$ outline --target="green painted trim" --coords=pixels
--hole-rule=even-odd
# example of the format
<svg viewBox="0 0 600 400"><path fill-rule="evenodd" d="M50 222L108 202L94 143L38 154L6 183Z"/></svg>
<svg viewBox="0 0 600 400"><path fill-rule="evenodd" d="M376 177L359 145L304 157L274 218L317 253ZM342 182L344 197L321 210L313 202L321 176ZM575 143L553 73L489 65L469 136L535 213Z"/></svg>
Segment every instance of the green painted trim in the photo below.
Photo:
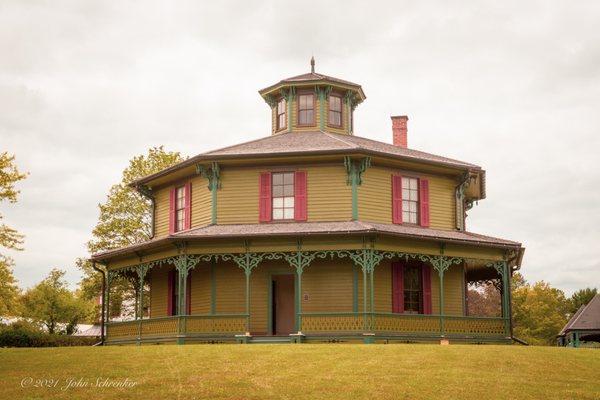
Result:
<svg viewBox="0 0 600 400"><path fill-rule="evenodd" d="M208 188L211 193L211 223L216 225L217 221L217 190L221 188L220 168L217 162L212 162L209 168L199 164L196 165L196 172L200 175L208 180Z"/></svg>
<svg viewBox="0 0 600 400"><path fill-rule="evenodd" d="M347 173L347 185L351 185L352 201L352 220L359 220L358 201L358 188L362 183L362 175L371 164L371 157L366 157L358 161L354 161L349 156L343 157Z"/></svg>
<svg viewBox="0 0 600 400"><path fill-rule="evenodd" d="M213 260L211 260L210 271L210 279L211 291L210 314L212 315L216 314L216 294L217 296L216 289L216 262L213 258Z"/></svg>
<svg viewBox="0 0 600 400"><path fill-rule="evenodd" d="M466 305L468 287L466 287L466 264L463 263L463 272L461 276L462 296L462 315L466 317L467 311L467 303Z"/></svg>
<svg viewBox="0 0 600 400"><path fill-rule="evenodd" d="M320 121L319 125L321 130L324 130L325 126L324 114L325 96L325 89L321 88L318 88L317 91L318 91L319 101L319 105Z"/></svg>
<svg viewBox="0 0 600 400"><path fill-rule="evenodd" d="M354 264L352 265L353 273L353 312L356 313L358 312L358 267Z"/></svg>
<svg viewBox="0 0 600 400"><path fill-rule="evenodd" d="M439 302L440 330L440 335L443 336L445 331L444 326L444 282L444 270L439 270Z"/></svg>

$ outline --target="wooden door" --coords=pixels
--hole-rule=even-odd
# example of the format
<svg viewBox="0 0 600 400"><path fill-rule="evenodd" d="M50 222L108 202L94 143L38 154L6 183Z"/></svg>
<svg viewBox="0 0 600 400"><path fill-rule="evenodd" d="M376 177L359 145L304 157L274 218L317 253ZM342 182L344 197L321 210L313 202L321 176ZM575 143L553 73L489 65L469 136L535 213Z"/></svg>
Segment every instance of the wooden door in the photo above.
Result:
<svg viewBox="0 0 600 400"><path fill-rule="evenodd" d="M295 295L294 274L285 275L274 275L272 279L273 298L272 301L273 308L272 312L273 320L273 334L280 335L288 335L294 332L295 308L294 293Z"/></svg>

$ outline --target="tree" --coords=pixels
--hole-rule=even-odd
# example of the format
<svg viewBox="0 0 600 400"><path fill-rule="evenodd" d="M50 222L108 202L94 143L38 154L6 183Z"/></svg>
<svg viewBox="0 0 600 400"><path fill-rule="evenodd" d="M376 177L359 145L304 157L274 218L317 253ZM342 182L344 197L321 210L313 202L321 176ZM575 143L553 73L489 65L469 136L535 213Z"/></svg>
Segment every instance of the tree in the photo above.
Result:
<svg viewBox="0 0 600 400"><path fill-rule="evenodd" d="M12 268L14 264L12 259L8 257L0 255L0 316L13 316L18 315L19 308L18 304L19 289L16 283L16 280L13 275Z"/></svg>
<svg viewBox="0 0 600 400"><path fill-rule="evenodd" d="M20 173L14 163L15 157L3 151L0 155L0 201L7 201L11 203L16 203L19 192L15 187L15 183L26 178L27 174ZM19 234L16 230L2 223L0 226L0 246L10 249L21 250L23 242L23 235ZM0 213L0 220L4 217Z"/></svg>
<svg viewBox="0 0 600 400"><path fill-rule="evenodd" d="M26 291L22 297L23 316L44 325L47 329L49 333L58 333L61 327L64 326L62 333L72 334L77 324L89 317L90 311L90 304L69 290L66 280L64 278L65 272L54 268L45 279L34 287Z"/></svg>
<svg viewBox="0 0 600 400"><path fill-rule="evenodd" d="M17 298L19 291L12 270L14 263L12 259L4 255L0 254L0 316L13 315L17 313L18 305ZM26 174L19 172L14 162L15 157L3 151L0 155L0 202L5 201L12 203L16 203L19 192L15 187L15 184L26 177ZM3 223L0 226L0 247L15 250L22 250L23 236L16 230ZM4 218L0 213L0 221Z"/></svg>
<svg viewBox="0 0 600 400"><path fill-rule="evenodd" d="M572 316L581 306L588 304L599 291L595 288L584 288L586 289L581 289L573 293L569 300L569 312Z"/></svg>
<svg viewBox="0 0 600 400"><path fill-rule="evenodd" d="M468 302L468 316L478 316L499 317L502 315L501 306L501 296L499 291L492 283L486 282L473 289L469 288L467 300Z"/></svg>
<svg viewBox="0 0 600 400"><path fill-rule="evenodd" d="M561 290L551 287L548 283L541 281L531 285L523 281L514 285L512 293L513 301L513 317L515 326L514 331L516 336L532 344L545 345L554 344L556 336L567 321L568 302Z"/></svg>
<svg viewBox="0 0 600 400"><path fill-rule="evenodd" d="M152 226L151 203L148 199L129 186L133 181L165 169L184 160L178 152L168 152L161 146L149 149L147 154L137 156L130 160L129 165L123 172L121 182L111 187L105 203L99 205L100 213L98 222L92 232L92 238L87 244L90 254L130 245L150 239ZM97 272L93 270L90 262L81 258L77 263L84 274L80 287L84 297L89 299L97 297L101 291L101 278ZM117 315L121 313L123 300L135 301L135 294L132 290L132 284L126 279L116 279L111 285L111 315Z"/></svg>

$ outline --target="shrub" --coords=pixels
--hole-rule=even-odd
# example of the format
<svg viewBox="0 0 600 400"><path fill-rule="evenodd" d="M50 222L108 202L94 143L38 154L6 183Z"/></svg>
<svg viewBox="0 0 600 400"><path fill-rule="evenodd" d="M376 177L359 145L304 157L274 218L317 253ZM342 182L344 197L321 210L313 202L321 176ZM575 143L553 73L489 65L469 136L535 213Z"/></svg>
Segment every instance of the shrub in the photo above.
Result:
<svg viewBox="0 0 600 400"><path fill-rule="evenodd" d="M98 342L99 338L73 336L54 334L49 334L41 331L34 326L27 323L18 322L8 326L3 326L0 330L0 347L52 347L75 346L89 346Z"/></svg>

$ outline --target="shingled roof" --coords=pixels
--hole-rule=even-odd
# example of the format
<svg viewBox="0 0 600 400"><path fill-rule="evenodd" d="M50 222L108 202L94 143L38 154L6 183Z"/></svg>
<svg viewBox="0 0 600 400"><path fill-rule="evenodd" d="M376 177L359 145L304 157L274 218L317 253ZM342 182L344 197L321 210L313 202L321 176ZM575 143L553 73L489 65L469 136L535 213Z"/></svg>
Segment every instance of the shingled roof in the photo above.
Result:
<svg viewBox="0 0 600 400"><path fill-rule="evenodd" d="M460 243L478 246L509 248L516 249L521 247L520 243L508 240L462 231L448 231L412 226L355 221L348 221L344 222L322 222L255 224L217 225L210 225L176 233L159 239L155 239L126 247L92 255L92 260L100 260L140 250L164 243L182 240L193 240L242 237L295 236L303 236L341 234L350 235L375 234L390 235L399 237L456 243Z"/></svg>
<svg viewBox="0 0 600 400"><path fill-rule="evenodd" d="M562 329L559 336L564 336L568 331L589 330L600 331L600 293L595 295L593 299L586 305L582 305Z"/></svg>
<svg viewBox="0 0 600 400"><path fill-rule="evenodd" d="M340 84L353 87L360 92L362 99L366 98L362 90L361 85L345 80L337 78L323 74L314 72L311 72L303 74L284 79L275 84L269 86L263 89L259 90L260 94L266 93L278 87L283 85L296 84L307 84L315 82L328 82Z"/></svg>
<svg viewBox="0 0 600 400"><path fill-rule="evenodd" d="M479 166L469 163L416 150L406 148L362 137L322 131L307 131L305 132L294 132L278 134L219 149L206 152L193 157L160 172L143 178L133 183L133 185L147 183L154 179L184 167L205 161L211 161L223 159L239 158L270 157L288 155L315 155L338 154L350 155L358 153L369 155L375 155L411 161L448 166L462 169L481 170Z"/></svg>

